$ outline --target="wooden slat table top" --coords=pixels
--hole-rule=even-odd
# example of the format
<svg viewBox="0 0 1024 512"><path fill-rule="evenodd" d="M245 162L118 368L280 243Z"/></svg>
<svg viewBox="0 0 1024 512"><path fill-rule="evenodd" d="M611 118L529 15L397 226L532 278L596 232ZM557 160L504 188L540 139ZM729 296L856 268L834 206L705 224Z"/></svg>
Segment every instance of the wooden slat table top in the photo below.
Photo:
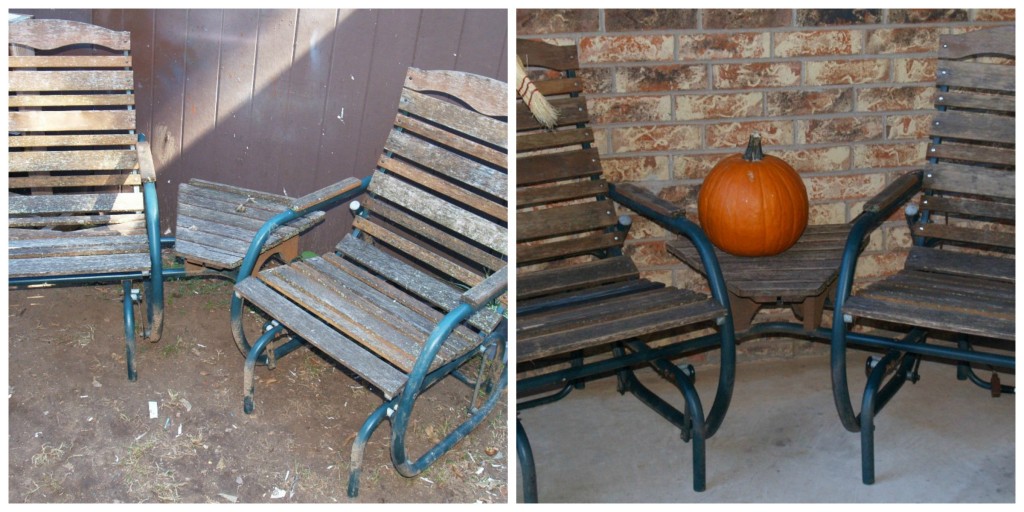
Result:
<svg viewBox="0 0 1024 512"><path fill-rule="evenodd" d="M755 298L781 298L785 301L795 301L814 296L824 292L837 275L845 242L850 228L849 223L809 226L795 245L782 254L765 257L742 257L729 254L717 249L715 250L728 290L737 296ZM698 271L705 272L696 249L687 239L679 239L667 243L667 250Z"/></svg>

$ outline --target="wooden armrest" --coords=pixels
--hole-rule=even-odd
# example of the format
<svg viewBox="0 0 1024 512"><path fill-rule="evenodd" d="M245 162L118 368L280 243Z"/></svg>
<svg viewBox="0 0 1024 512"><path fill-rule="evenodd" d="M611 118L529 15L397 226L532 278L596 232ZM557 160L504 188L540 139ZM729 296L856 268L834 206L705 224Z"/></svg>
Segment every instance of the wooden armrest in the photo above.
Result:
<svg viewBox="0 0 1024 512"><path fill-rule="evenodd" d="M148 141L138 141L136 145L140 175L144 183L156 181L156 174L150 145Z"/></svg>
<svg viewBox="0 0 1024 512"><path fill-rule="evenodd" d="M885 211L905 201L921 188L923 172L919 170L902 175L891 183L877 195L865 203L863 210L867 212L875 213Z"/></svg>
<svg viewBox="0 0 1024 512"><path fill-rule="evenodd" d="M293 200L289 207L292 211L299 212L310 208L353 190L358 189L361 185L361 180L354 178L348 178Z"/></svg>
<svg viewBox="0 0 1024 512"><path fill-rule="evenodd" d="M462 302L471 305L474 309L478 309L483 305L492 300L506 289L508 284L507 266L497 271L475 286L464 292L461 298Z"/></svg>
<svg viewBox="0 0 1024 512"><path fill-rule="evenodd" d="M685 216L685 208L658 197L645 188L634 184L626 183L609 185L610 190L613 200L616 194L620 195L632 201L649 208L657 214L670 218L677 218Z"/></svg>

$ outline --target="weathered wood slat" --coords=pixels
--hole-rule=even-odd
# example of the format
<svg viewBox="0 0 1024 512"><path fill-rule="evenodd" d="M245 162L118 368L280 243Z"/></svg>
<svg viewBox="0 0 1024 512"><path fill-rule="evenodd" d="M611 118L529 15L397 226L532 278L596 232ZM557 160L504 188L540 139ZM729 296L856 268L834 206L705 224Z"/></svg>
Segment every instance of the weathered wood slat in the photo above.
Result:
<svg viewBox="0 0 1024 512"><path fill-rule="evenodd" d="M187 205L196 206L219 212L225 215L243 217L259 221L261 224L285 210L287 206L256 196L241 196L231 193L227 193L212 189L194 187L189 184L180 184L179 189L180 202Z"/></svg>
<svg viewBox="0 0 1024 512"><path fill-rule="evenodd" d="M523 339L579 327L599 318L601 322L611 323L636 315L639 311L650 312L672 308L681 304L688 304L704 298L690 291L664 287L630 295L617 296L568 307L559 308L540 313L526 315L517 319L517 337L521 335Z"/></svg>
<svg viewBox="0 0 1024 512"><path fill-rule="evenodd" d="M31 107L35 108L48 107L76 107L99 106L135 106L135 94L100 94L56 95L48 94L44 95L28 94L9 96L9 107Z"/></svg>
<svg viewBox="0 0 1024 512"><path fill-rule="evenodd" d="M27 196L13 195L9 196L9 211L11 215L25 214L36 215L50 213L80 213L103 212L141 212L144 208L144 201L141 193L119 193L115 194L42 195L36 196Z"/></svg>
<svg viewBox="0 0 1024 512"><path fill-rule="evenodd" d="M1015 31L1013 26L1005 26L958 34L942 35L940 39L939 57L943 59L961 59L979 53L993 53L1005 55L1015 55Z"/></svg>
<svg viewBox="0 0 1024 512"><path fill-rule="evenodd" d="M615 247L621 247L625 238L620 232L601 232L555 241L544 241L526 244L521 244L517 246L516 260L518 265L523 265L556 259L587 254L592 254Z"/></svg>
<svg viewBox="0 0 1024 512"><path fill-rule="evenodd" d="M132 223L144 221L144 214L104 215L47 216L30 215L26 217L11 217L8 224L12 228L27 228L57 226L84 226Z"/></svg>
<svg viewBox="0 0 1024 512"><path fill-rule="evenodd" d="M426 168L444 175L495 197L506 199L507 193L507 174L481 164L419 138L397 130L392 130L384 146L385 151L391 151ZM391 160L385 155L381 155L381 161Z"/></svg>
<svg viewBox="0 0 1024 512"><path fill-rule="evenodd" d="M196 243L189 240L176 239L174 248L176 253L186 257L187 261L196 264L216 268L227 269L236 268L240 265L241 261L237 253L225 251L208 246Z"/></svg>
<svg viewBox="0 0 1024 512"><path fill-rule="evenodd" d="M262 200L271 203L276 203L285 206L291 205L294 199L282 195L215 182L193 178L186 184L190 187L196 187L197 190L202 189L224 193L240 198L253 198Z"/></svg>
<svg viewBox="0 0 1024 512"><path fill-rule="evenodd" d="M507 148L507 123L492 118L466 109L439 99L408 89L404 89L399 102L399 109L409 113L458 131L466 135L502 148Z"/></svg>
<svg viewBox="0 0 1024 512"><path fill-rule="evenodd" d="M939 61L936 84L942 86L973 88L988 90L1015 91L1015 71L1013 66L966 61Z"/></svg>
<svg viewBox="0 0 1024 512"><path fill-rule="evenodd" d="M521 58L525 67L542 67L555 70L562 71L579 69L580 65L578 57L578 51L575 45L553 45L527 39L516 39L516 52Z"/></svg>
<svg viewBox="0 0 1024 512"><path fill-rule="evenodd" d="M403 332L354 304L351 296L335 283L317 278L311 278L298 270L303 265L300 263L266 270L258 274L259 280L351 339L356 341L380 357L406 373L410 372L415 361L416 346L414 341Z"/></svg>
<svg viewBox="0 0 1024 512"><path fill-rule="evenodd" d="M114 50L128 51L131 47L129 31L116 31L93 25L75 21L65 20L29 20L9 25L9 43L20 46L41 50L51 50L74 44L94 44Z"/></svg>
<svg viewBox="0 0 1024 512"><path fill-rule="evenodd" d="M133 170L138 168L138 154L133 150L90 150L86 151L22 151L9 153L9 172L18 172L74 171L78 170L89 171Z"/></svg>
<svg viewBox="0 0 1024 512"><path fill-rule="evenodd" d="M610 227L618 222L612 202L608 200L590 202L522 212L517 212L517 242L536 240L541 238L565 235Z"/></svg>
<svg viewBox="0 0 1024 512"><path fill-rule="evenodd" d="M370 352L336 331L275 292L256 278L248 278L235 285L235 290L248 301L274 317L294 333L313 344L378 388L389 399L397 395L407 380L406 375L378 358Z"/></svg>
<svg viewBox="0 0 1024 512"><path fill-rule="evenodd" d="M420 186L431 190L438 195L451 201L460 203L494 218L507 222L507 207L478 194L465 190L454 183L434 175L404 161L382 155L377 163L380 168L387 169L393 175L400 176Z"/></svg>
<svg viewBox="0 0 1024 512"><path fill-rule="evenodd" d="M411 117L405 116L398 116L395 120L395 126L409 132L417 134L460 152L483 160L501 169L507 169L507 153L462 137Z"/></svg>
<svg viewBox="0 0 1024 512"><path fill-rule="evenodd" d="M311 268L337 283L342 284L340 289L356 298L353 302L365 302L382 312L379 316L405 332L417 343L416 353L411 354L415 357L423 344L442 316L435 310L399 291L399 295L412 299L408 301L399 301L364 281L364 277L357 277L352 269L359 268L332 254L306 260L299 270L306 272ZM472 331L460 325L454 332L455 336L446 341L440 352L442 362L461 355L467 350L478 344L481 338ZM408 306L407 302L414 302L413 308ZM330 262L325 258L334 258Z"/></svg>
<svg viewBox="0 0 1024 512"><path fill-rule="evenodd" d="M517 137L516 149L518 153L545 150L585 144L590 144L594 142L594 137L593 130L589 128L579 129L561 130L550 132L541 132L530 134L524 134Z"/></svg>
<svg viewBox="0 0 1024 512"><path fill-rule="evenodd" d="M462 292L426 274L370 245L364 241L356 238L349 233L337 247L338 251L360 264L370 268L383 278L412 293L446 312L450 311L459 305ZM481 309L468 320L471 324L479 329L490 332L500 322L500 315L488 309Z"/></svg>
<svg viewBox="0 0 1024 512"><path fill-rule="evenodd" d="M921 206L929 211L995 219L1013 222L1015 218L1015 203L1009 203L952 197L936 196L925 196L921 201Z"/></svg>
<svg viewBox="0 0 1024 512"><path fill-rule="evenodd" d="M482 307L489 301L491 296L500 292L507 288L508 278L507 267L502 267L490 275L483 281L474 286L462 294L462 301L478 309Z"/></svg>
<svg viewBox="0 0 1024 512"><path fill-rule="evenodd" d="M890 207L898 200L905 197L909 192L920 186L921 178L921 172L909 172L900 176L893 181L884 189L866 202L862 210L868 212L880 212Z"/></svg>
<svg viewBox="0 0 1024 512"><path fill-rule="evenodd" d="M937 93L935 104L940 107L981 109L1005 112L1015 112L1015 96L1011 95L997 94L981 94L971 91L950 90Z"/></svg>
<svg viewBox="0 0 1024 512"><path fill-rule="evenodd" d="M917 236L992 246L1011 248L1015 247L1015 236L1013 232L998 231L932 223L916 225L913 234Z"/></svg>
<svg viewBox="0 0 1024 512"><path fill-rule="evenodd" d="M30 132L61 132L109 130L135 130L135 111L131 110L124 111L27 111L9 112L9 131Z"/></svg>
<svg viewBox="0 0 1024 512"><path fill-rule="evenodd" d="M921 304L901 303L897 305L888 301L855 296L849 299L844 307L844 311L856 317L862 317L885 321L914 325L927 328L1014 341L1015 333L1015 323L1012 317L1005 319L977 314L984 311L984 306L969 310L954 310L937 308L932 301Z"/></svg>
<svg viewBox="0 0 1024 512"><path fill-rule="evenodd" d="M722 307L711 301L703 301L667 309L642 313L626 318L622 318L612 322L603 322L599 317L592 322L570 330L554 332L533 337L517 331L517 362L526 362L554 355L567 353L616 341L661 331L678 326L698 323L713 320L725 314Z"/></svg>
<svg viewBox="0 0 1024 512"><path fill-rule="evenodd" d="M419 92L430 91L439 92L458 97L462 101L481 114L498 117L507 115L507 96L508 88L506 83L494 79L474 74L444 70L423 70L409 67L406 78L405 87Z"/></svg>
<svg viewBox="0 0 1024 512"><path fill-rule="evenodd" d="M593 148L581 149L583 150L517 157L516 180L517 187L521 187L561 180L598 176L602 171L597 149Z"/></svg>
<svg viewBox="0 0 1024 512"><path fill-rule="evenodd" d="M665 284L643 279L633 279L633 280L613 282L584 289L544 296L536 298L517 301L517 315L523 316L560 307L567 307L579 304L585 304L597 300L602 300L664 288Z"/></svg>
<svg viewBox="0 0 1024 512"><path fill-rule="evenodd" d="M49 147L99 146L131 146L136 144L138 136L134 134L112 134L72 135L22 135L9 137L9 147L14 148Z"/></svg>
<svg viewBox="0 0 1024 512"><path fill-rule="evenodd" d="M119 175L97 175L75 176L47 176L13 177L9 178L8 183L10 189L45 187L100 187L123 186L140 186L142 182L140 174L121 174Z"/></svg>
<svg viewBox="0 0 1024 512"><path fill-rule="evenodd" d="M506 228L407 184L378 170L371 179L370 192L418 213L436 223L446 227L502 254L507 254L507 232Z"/></svg>
<svg viewBox="0 0 1024 512"><path fill-rule="evenodd" d="M603 180L587 180L542 187L531 187L518 190L516 194L517 207L528 207L590 197L605 196L608 192L608 183Z"/></svg>
<svg viewBox="0 0 1024 512"><path fill-rule="evenodd" d="M388 300L401 304L421 317L425 318L434 325L442 319L444 314L436 309L429 302L419 299L414 295L405 292L359 266L333 253L329 253L322 256L322 260L325 264L329 264L338 271L344 272L363 283L384 296ZM481 338L477 333L464 325L459 325L454 331L468 348L474 346L480 342ZM455 351L461 353L462 348L456 347ZM322 268L321 271L330 272Z"/></svg>
<svg viewBox="0 0 1024 512"><path fill-rule="evenodd" d="M356 216L353 221L353 227L399 251L407 255L413 260L417 261L450 276L455 279L470 286L478 284L484 277L480 272L471 270L451 259L440 255L431 248L425 247L414 241L378 223L370 221L362 217Z"/></svg>
<svg viewBox="0 0 1024 512"><path fill-rule="evenodd" d="M1008 119L1004 116L982 113L949 110L936 113L933 118L931 132L933 136L1011 144L1015 143L1015 128L1012 117Z"/></svg>
<svg viewBox="0 0 1024 512"><path fill-rule="evenodd" d="M12 56L8 58L8 68L127 68L132 67L132 60L130 56L122 55L53 55L39 56L32 55L28 56Z"/></svg>
<svg viewBox="0 0 1024 512"><path fill-rule="evenodd" d="M447 248L451 251L479 264L488 269L494 271L506 265L505 260L493 254L433 226L382 201L378 201L368 197L364 204L368 210L409 231L414 232Z"/></svg>
<svg viewBox="0 0 1024 512"><path fill-rule="evenodd" d="M148 239L144 236L111 236L78 237L70 237L52 236L48 238L22 239L10 239L8 245L8 253L10 258L37 258L57 256L74 256L107 255L130 253L148 253Z"/></svg>
<svg viewBox="0 0 1024 512"><path fill-rule="evenodd" d="M635 184L625 183L615 185L615 190L620 194L645 207L650 209L656 213L671 218L676 218L685 216L685 209L678 205L672 203L657 196L645 188Z"/></svg>
<svg viewBox="0 0 1024 512"><path fill-rule="evenodd" d="M1013 258L1007 258L977 254L946 251L929 248L914 246L909 253L906 263L906 268L955 275L974 277L981 277L1000 281L1015 282L1015 262Z"/></svg>
<svg viewBox="0 0 1024 512"><path fill-rule="evenodd" d="M59 275L96 275L98 280L102 280L99 275L122 272L134 272L149 271L151 264L149 253L142 253L88 256L16 259L9 259L9 277L35 277Z"/></svg>
<svg viewBox="0 0 1024 512"><path fill-rule="evenodd" d="M927 190L966 192L977 195L1011 199L1015 198L1015 172L988 169L974 166L941 163L930 166L925 173L923 188Z"/></svg>
<svg viewBox="0 0 1024 512"><path fill-rule="evenodd" d="M126 91L134 89L134 80L132 70L84 70L62 71L19 71L9 71L9 92L16 92L85 91Z"/></svg>
<svg viewBox="0 0 1024 512"><path fill-rule="evenodd" d="M632 260L627 257L613 257L584 263L566 268L553 268L517 275L517 300L523 300L616 282L639 279L639 272Z"/></svg>
<svg viewBox="0 0 1024 512"><path fill-rule="evenodd" d="M1004 148L989 146L982 146L967 144L960 144L954 141L938 144L930 144L928 148L928 158L960 160L972 162L993 164L1004 166L1012 166L1015 162L1015 148Z"/></svg>
<svg viewBox="0 0 1024 512"><path fill-rule="evenodd" d="M534 81L534 84L541 95L548 97L566 94L577 94L583 92L583 88L582 81L577 77L568 77L570 78L550 79L546 80Z"/></svg>
<svg viewBox="0 0 1024 512"><path fill-rule="evenodd" d="M292 201L289 207L294 211L299 212L317 205L357 189L361 185L361 181L355 178L348 178L305 195Z"/></svg>
<svg viewBox="0 0 1024 512"><path fill-rule="evenodd" d="M569 98L557 98L549 99L549 102L558 113L556 126L569 126L589 122L589 113L587 109L585 99L581 97L571 97ZM524 102L518 102L517 107L517 131L534 130L544 128L531 112Z"/></svg>

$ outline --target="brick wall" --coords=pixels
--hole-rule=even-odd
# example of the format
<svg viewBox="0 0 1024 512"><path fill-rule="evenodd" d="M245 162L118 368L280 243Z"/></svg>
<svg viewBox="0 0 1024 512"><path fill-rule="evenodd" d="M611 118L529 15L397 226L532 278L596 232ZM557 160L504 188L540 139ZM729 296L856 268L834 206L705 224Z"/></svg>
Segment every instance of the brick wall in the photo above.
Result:
<svg viewBox="0 0 1024 512"><path fill-rule="evenodd" d="M811 200L811 224L848 222L859 213L863 202L899 174L923 164L933 97L933 84L939 35L1014 23L1013 9L816 9L547 10L521 9L516 12L517 35L579 46L582 69L589 85L588 103L607 177L612 181L640 182L666 199L689 206L696 219L696 195L703 178L722 157L741 151L751 131L761 132L766 152L783 158L802 174ZM648 277L683 287L703 287L703 280L662 250L668 236L660 227L639 220L632 229L628 249ZM883 225L873 236L858 265L861 278L883 277L901 267L910 238L901 217Z"/></svg>

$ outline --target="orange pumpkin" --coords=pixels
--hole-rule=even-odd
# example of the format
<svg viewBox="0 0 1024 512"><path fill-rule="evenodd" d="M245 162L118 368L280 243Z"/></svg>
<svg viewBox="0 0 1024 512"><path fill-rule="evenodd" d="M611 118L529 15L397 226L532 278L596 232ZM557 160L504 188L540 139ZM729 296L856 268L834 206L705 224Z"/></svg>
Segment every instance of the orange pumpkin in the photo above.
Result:
<svg viewBox="0 0 1024 512"><path fill-rule="evenodd" d="M720 161L706 178L698 196L698 211L701 227L715 246L728 253L740 256L767 256L781 253L797 242L806 227L808 219L808 200L805 185L796 171L780 158L763 154L759 133L750 136L745 154L735 154Z"/></svg>

